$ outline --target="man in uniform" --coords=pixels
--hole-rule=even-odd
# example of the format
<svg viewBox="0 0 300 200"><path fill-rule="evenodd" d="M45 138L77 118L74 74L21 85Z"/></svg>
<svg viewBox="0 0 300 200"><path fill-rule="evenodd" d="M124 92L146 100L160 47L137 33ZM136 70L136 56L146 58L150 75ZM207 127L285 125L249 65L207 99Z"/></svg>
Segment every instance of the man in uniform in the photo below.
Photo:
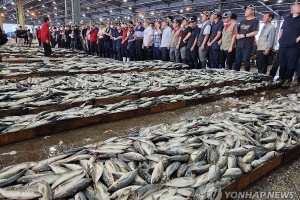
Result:
<svg viewBox="0 0 300 200"><path fill-rule="evenodd" d="M191 27L190 31L190 35L189 39L187 43L187 56L188 64L190 69L194 69L198 68L198 49L197 44L200 31L199 27L197 25L197 18L196 16L192 16L189 20L189 26ZM185 37L184 41L186 39Z"/></svg>
<svg viewBox="0 0 300 200"><path fill-rule="evenodd" d="M207 63L208 45L208 41L210 36L211 30L211 24L209 19L209 15L207 11L203 11L201 15L202 27L199 36L197 44L199 48L198 50L199 56L199 61L200 59L202 69L206 69Z"/></svg>

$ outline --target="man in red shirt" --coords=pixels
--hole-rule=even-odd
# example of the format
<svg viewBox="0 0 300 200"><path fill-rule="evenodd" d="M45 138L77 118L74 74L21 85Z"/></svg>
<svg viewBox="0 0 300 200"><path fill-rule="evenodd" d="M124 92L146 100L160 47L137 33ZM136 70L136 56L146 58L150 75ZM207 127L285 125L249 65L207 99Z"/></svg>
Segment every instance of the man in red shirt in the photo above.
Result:
<svg viewBox="0 0 300 200"><path fill-rule="evenodd" d="M40 47L41 45L41 30L40 26L38 26L38 30L36 32L36 36L38 40L39 44Z"/></svg>
<svg viewBox="0 0 300 200"><path fill-rule="evenodd" d="M129 36L128 31L128 27L127 23L124 23L123 26L123 33L121 45L122 56L123 58L123 62L126 62L126 58L127 58L127 62L131 61L130 60L129 54L127 46L128 46L128 40Z"/></svg>
<svg viewBox="0 0 300 200"><path fill-rule="evenodd" d="M50 19L47 17L45 17L44 20L44 24L42 25L41 34L41 42L43 43L44 51L44 63L50 62L49 61L49 56L51 55L52 51L50 44L51 39L50 38L50 30L49 32Z"/></svg>
<svg viewBox="0 0 300 200"><path fill-rule="evenodd" d="M91 53L93 56L96 52L97 54L97 36L98 32L95 28L95 26L96 25L92 24L91 29L89 34L90 34L91 49Z"/></svg>

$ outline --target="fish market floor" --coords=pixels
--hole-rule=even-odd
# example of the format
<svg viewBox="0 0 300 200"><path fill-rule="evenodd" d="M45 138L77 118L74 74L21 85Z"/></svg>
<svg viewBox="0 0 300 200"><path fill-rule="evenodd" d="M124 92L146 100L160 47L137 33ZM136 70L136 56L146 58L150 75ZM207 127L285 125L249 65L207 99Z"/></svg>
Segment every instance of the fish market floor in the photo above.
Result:
<svg viewBox="0 0 300 200"><path fill-rule="evenodd" d="M154 125L162 123L176 123L200 116L208 116L214 113L225 111L237 106L242 105L243 102L252 101L256 102L261 100L262 97L269 99L277 97L280 95L284 96L291 93L298 93L300 89L296 84L288 90L279 89L249 96L238 98L240 99L228 98L219 101L180 109L172 111L164 112L121 121L84 128L65 132L53 135L13 144L0 147L0 169L6 166L27 161L37 161L57 154L63 151L76 147L103 140L114 136L118 136L134 132L136 130L142 127ZM297 159L279 167L252 184L243 191L248 192L255 192L259 191L264 192L298 192L298 197L300 197L300 158Z"/></svg>

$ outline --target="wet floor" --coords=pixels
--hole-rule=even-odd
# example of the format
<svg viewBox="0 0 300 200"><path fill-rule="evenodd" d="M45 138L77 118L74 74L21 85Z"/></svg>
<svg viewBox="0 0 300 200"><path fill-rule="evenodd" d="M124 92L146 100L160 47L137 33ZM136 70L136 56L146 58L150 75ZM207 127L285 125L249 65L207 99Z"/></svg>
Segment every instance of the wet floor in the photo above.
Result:
<svg viewBox="0 0 300 200"><path fill-rule="evenodd" d="M161 123L176 123L200 116L208 116L214 113L219 112L226 111L247 101L260 101L262 97L269 99L275 98L281 95L286 95L290 93L297 93L300 91L300 87L296 86L296 85L287 90L279 89L268 91L258 94L237 98L227 98L220 101L179 109L177 110L164 112L116 122L89 127L65 132L49 136L4 146L0 148L0 168L13 164L21 163L27 161L36 161L47 158L69 149L100 141L110 137L133 133L142 127L160 124ZM300 180L299 176L300 170L300 158L298 159L278 168L246 188L245 191L284 191L288 190L295 191L300 191ZM298 198L299 200L300 195L299 193Z"/></svg>

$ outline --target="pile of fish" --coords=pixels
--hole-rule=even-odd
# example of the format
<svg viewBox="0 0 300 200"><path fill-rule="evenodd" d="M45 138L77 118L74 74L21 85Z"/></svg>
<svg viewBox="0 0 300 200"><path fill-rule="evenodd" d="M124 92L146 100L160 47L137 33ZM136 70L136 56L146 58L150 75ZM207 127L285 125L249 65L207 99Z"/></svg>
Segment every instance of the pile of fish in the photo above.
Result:
<svg viewBox="0 0 300 200"><path fill-rule="evenodd" d="M9 45L4 45L0 47L1 56L2 55L10 54L8 55L17 54L23 53L22 54L24 55L29 54L27 55L32 55L43 56L44 54L44 49L40 47L33 47L35 46L30 47L26 46L18 47L13 44ZM86 52L82 51L73 51L70 49L56 48L52 48L52 54L62 54L60 55L70 54L74 55L75 54L86 54Z"/></svg>
<svg viewBox="0 0 300 200"><path fill-rule="evenodd" d="M260 83L249 83L241 85L235 86L226 86L222 88L212 88L204 90L201 92L193 91L187 92L180 94L168 95L164 95L157 97L145 97L135 100L126 100L116 103L112 104L98 105L89 105L85 106L85 103L79 107L75 107L62 111L56 111L50 110L44 111L38 114L32 114L20 116L8 116L0 119L0 133L7 133L19 131L26 129L35 128L35 127L65 120L75 119L99 115L104 115L114 113L118 113L141 108L148 108L152 106L177 102L184 101L192 99L199 99L205 97L217 95L230 94L234 93L238 91L242 91L251 89L255 90L256 87L265 86L271 85L273 83L265 82ZM25 106L40 106L51 105L51 100L45 100L43 101L38 101L25 104Z"/></svg>
<svg viewBox="0 0 300 200"><path fill-rule="evenodd" d="M5 76L9 76L25 74L36 74L60 72L68 73L97 72L107 72L122 71L120 70L127 71L133 70L156 69L178 69L187 68L188 66L184 64L180 63L167 62L159 61L146 61L128 62L124 63L120 62L115 62L107 61L103 60L102 62L93 59L80 62L73 58L71 58L64 61L47 63L48 64L42 63L14 64L6 64L2 63L0 66L0 75Z"/></svg>
<svg viewBox="0 0 300 200"><path fill-rule="evenodd" d="M273 158L279 153L292 149L299 144L300 134L300 94L295 94L273 100L269 100L243 106L227 112L215 114L209 117L203 117L169 125L164 124L140 129L139 132L124 136L114 137L97 143L74 149L38 162L28 162L6 167L0 171L0 199L73 199L77 200L88 199L147 199L151 200L206 199L208 190L213 187L224 188L232 181L237 179Z"/></svg>
<svg viewBox="0 0 300 200"><path fill-rule="evenodd" d="M82 74L71 76L52 77L30 78L21 80L11 79L4 79L0 80L0 109L9 109L29 107L34 107L54 105L65 103L69 103L82 102L93 99L108 98L134 94L138 94L165 90L170 89L177 89L192 88L225 82L229 82L237 80L244 80L250 82L260 81L265 76L254 73L237 72L222 70L193 70L189 71L183 70L163 70L154 72L137 72L113 74L109 73L92 75ZM139 64L135 62L133 65Z"/></svg>

